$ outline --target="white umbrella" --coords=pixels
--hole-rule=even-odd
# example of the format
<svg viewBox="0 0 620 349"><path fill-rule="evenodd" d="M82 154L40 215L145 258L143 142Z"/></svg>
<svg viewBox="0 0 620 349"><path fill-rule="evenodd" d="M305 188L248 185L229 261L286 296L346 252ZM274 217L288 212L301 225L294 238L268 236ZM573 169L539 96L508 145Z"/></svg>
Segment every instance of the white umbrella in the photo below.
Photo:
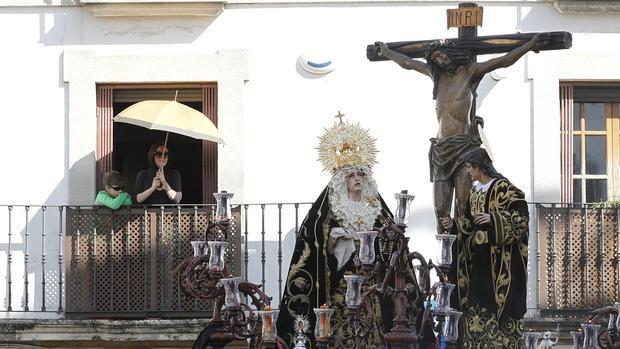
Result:
<svg viewBox="0 0 620 349"><path fill-rule="evenodd" d="M148 100L133 104L122 111L114 118L114 122L121 122L136 125L150 129L176 133L198 139L202 139L224 144L224 140L220 137L219 132L216 127L209 119L206 115L194 109L176 101L164 100ZM168 132L166 135L166 144L168 137Z"/></svg>

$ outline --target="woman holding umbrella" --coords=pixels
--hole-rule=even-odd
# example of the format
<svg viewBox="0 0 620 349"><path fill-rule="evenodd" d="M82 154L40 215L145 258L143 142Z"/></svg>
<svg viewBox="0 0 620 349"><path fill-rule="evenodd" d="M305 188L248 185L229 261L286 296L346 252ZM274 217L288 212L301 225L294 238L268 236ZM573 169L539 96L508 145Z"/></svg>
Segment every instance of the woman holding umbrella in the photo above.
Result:
<svg viewBox="0 0 620 349"><path fill-rule="evenodd" d="M169 159L168 148L162 143L155 143L149 149L147 158L150 168L139 171L137 175L134 190L136 194L136 202L144 204L177 204L181 201L182 193L181 177L179 171L165 168Z"/></svg>
<svg viewBox="0 0 620 349"><path fill-rule="evenodd" d="M136 103L125 109L114 118L114 122L121 122L166 132L166 142L153 144L148 153L148 162L150 168L140 171L137 176L134 191L137 203L152 204L178 204L182 199L181 186L181 178L178 171L164 168L168 161L168 150L166 146L169 132L191 137L220 143L224 143L216 127L206 115L190 107L176 101L177 97L175 93L175 100L147 100Z"/></svg>

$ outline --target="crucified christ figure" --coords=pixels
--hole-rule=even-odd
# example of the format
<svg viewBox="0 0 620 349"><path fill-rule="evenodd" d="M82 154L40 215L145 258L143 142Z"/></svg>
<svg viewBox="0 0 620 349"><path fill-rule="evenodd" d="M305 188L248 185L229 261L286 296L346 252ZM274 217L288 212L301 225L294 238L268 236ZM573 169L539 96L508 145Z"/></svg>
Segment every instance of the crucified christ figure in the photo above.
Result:
<svg viewBox="0 0 620 349"><path fill-rule="evenodd" d="M496 69L510 66L530 50L537 52L549 43L550 37L548 33L538 33L531 40L500 57L494 58L482 63L473 62L471 51L457 48L453 43L436 41L429 45L425 53L426 63L390 49L384 42L375 42L378 54L395 62L405 69L413 70L430 77L434 81L433 96L436 102L436 114L439 124L437 136L431 139L429 155L431 177L434 187L434 205L437 222L438 233L444 232L442 226L439 222L439 218L449 216L455 191L457 214L464 213L472 184L461 157L466 152L481 145L480 137L477 128L478 124L482 124L482 120L470 114L475 103L476 90L483 76Z"/></svg>

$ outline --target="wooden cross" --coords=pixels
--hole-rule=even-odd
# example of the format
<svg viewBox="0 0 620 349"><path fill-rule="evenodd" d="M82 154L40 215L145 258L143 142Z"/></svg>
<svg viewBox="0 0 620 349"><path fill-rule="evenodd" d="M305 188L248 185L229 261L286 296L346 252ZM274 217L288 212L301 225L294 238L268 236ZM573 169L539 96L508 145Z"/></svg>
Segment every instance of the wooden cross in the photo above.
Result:
<svg viewBox="0 0 620 349"><path fill-rule="evenodd" d="M454 44L455 49L469 50L471 54L471 62L477 62L477 55L507 53L529 42L537 33L522 33L488 36L477 36L477 25L482 25L482 8L474 3L460 3L458 9L448 9L447 14L448 27L458 27L458 37L443 40ZM393 51L401 53L411 58L425 58L429 46L439 40L423 40L419 41L408 41L387 43L388 48ZM550 50L567 49L572 46L572 36L570 32L558 31L549 33L549 43L539 50ZM367 45L367 58L371 61L383 61L389 58L378 55L379 49L375 44ZM476 109L476 103L475 98L470 111L470 118L475 117Z"/></svg>
<svg viewBox="0 0 620 349"><path fill-rule="evenodd" d="M392 60L405 69L412 70L432 78L434 83L433 96L437 105L436 111L438 120L449 114L452 119L451 123L441 123L436 138L431 139L431 150L429 154L431 169L431 177L436 195L434 201L438 232L443 232L441 219L449 216L451 207L457 210L452 216L465 212L471 186L466 173L462 171L454 171L450 168L445 168L443 164L459 160L450 158L454 154L444 154L440 149L445 146L445 140L454 137L455 144L462 145L465 150L475 148L484 138L479 135L479 129L482 125L482 119L476 116L476 89L484 75L500 67L510 66L530 50L553 50L570 48L572 44L572 34L563 31L547 33L523 33L489 36L477 36L477 26L482 24L482 8L473 3L461 3L458 9L448 10L448 27L454 26L458 27L459 34L457 38L448 39L436 46L437 40L430 40L383 43L378 42L367 47L367 56L370 61ZM505 55L480 63L476 63L476 55L505 53ZM452 57L442 50L441 46L450 48L450 52L457 52L460 56ZM430 49L435 51L433 59L425 57ZM426 64L415 58L427 58ZM453 196L457 199L455 206L451 203Z"/></svg>
<svg viewBox="0 0 620 349"><path fill-rule="evenodd" d="M457 49L466 49L471 51L474 62L477 55L488 54L506 53L530 41L537 33L522 33L502 35L486 36L477 36L477 26L464 26L458 28L458 38L448 39L446 40L454 43ZM408 41L387 43L388 48L394 51L399 52L413 58L424 58L428 46L437 40L423 40L419 41ZM554 32L550 32L550 43L540 50L548 50L567 49L572 46L572 37L571 33L563 31L558 31ZM367 45L367 58L371 61L381 61L388 59L378 55L378 48L373 44ZM458 10L465 10L469 7L477 7L476 3L461 3ZM448 16L449 26L452 19Z"/></svg>

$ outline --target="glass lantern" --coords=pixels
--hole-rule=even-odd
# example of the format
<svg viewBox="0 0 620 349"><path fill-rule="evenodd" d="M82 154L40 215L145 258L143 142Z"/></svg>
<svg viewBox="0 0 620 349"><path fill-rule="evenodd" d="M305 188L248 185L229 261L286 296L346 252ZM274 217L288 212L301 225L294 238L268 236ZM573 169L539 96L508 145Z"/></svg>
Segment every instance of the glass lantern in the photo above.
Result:
<svg viewBox="0 0 620 349"><path fill-rule="evenodd" d="M524 334L524 339L526 347L526 349L536 349L539 341L542 335L542 333L538 332L526 331Z"/></svg>
<svg viewBox="0 0 620 349"><path fill-rule="evenodd" d="M238 286L242 278L240 277L233 277L231 278L224 278L220 279L217 285L224 287L225 295L225 308L232 307L238 307L240 304L240 296Z"/></svg>
<svg viewBox="0 0 620 349"><path fill-rule="evenodd" d="M204 241L191 241L191 245L193 249L193 256L195 257L199 257L204 255L205 253L205 248L207 245L208 244Z"/></svg>
<svg viewBox="0 0 620 349"><path fill-rule="evenodd" d="M274 340L277 332L276 326L279 310L273 310L272 311L270 307L266 307L264 311L260 311L262 322L262 338L265 340Z"/></svg>
<svg viewBox="0 0 620 349"><path fill-rule="evenodd" d="M375 259L375 255L374 242L378 232L374 231L363 231L361 232L357 232L356 235L360 242L359 259L362 264L369 265L374 263Z"/></svg>
<svg viewBox="0 0 620 349"><path fill-rule="evenodd" d="M608 331L615 331L617 327L616 326L617 321L618 317L618 313L609 313L608 325L607 326ZM618 303L615 303L614 306L617 310L618 308Z"/></svg>
<svg viewBox="0 0 620 349"><path fill-rule="evenodd" d="M616 329L616 331L620 330L620 303L616 302L615 304L614 302L614 307L616 308L617 314L613 314L615 315L615 322L612 327ZM610 316L610 322L608 325L608 329L612 328L611 325L611 313Z"/></svg>
<svg viewBox="0 0 620 349"><path fill-rule="evenodd" d="M416 264L413 266L417 281L420 290L424 292L428 292L430 284L430 279L429 270L421 265L420 264Z"/></svg>
<svg viewBox="0 0 620 349"><path fill-rule="evenodd" d="M582 349L598 349L597 339L597 335L600 325L596 324L587 323L585 324L581 324L583 331L583 344Z"/></svg>
<svg viewBox="0 0 620 349"><path fill-rule="evenodd" d="M213 194L216 200L217 205L215 215L215 222L227 222L230 218L230 212L231 212L229 199L231 199L234 195L234 193L229 193L226 191L222 191L219 193L215 193Z"/></svg>
<svg viewBox="0 0 620 349"><path fill-rule="evenodd" d="M330 324L331 318L334 312L334 309L329 309L325 306L321 306L320 308L314 308L315 315L317 320L315 326L315 331L314 333L316 338L328 338L331 334Z"/></svg>
<svg viewBox="0 0 620 349"><path fill-rule="evenodd" d="M458 339L459 334L458 333L458 326L459 320L463 313L452 309L450 309L447 313L443 324L442 333L445 341L449 343L455 343Z"/></svg>
<svg viewBox="0 0 620 349"><path fill-rule="evenodd" d="M396 209L394 215L394 220L397 225L406 225L409 223L410 215L410 209L411 203L415 196L413 195L408 195L408 190L402 190L401 193L395 193L395 196L397 203Z"/></svg>
<svg viewBox="0 0 620 349"><path fill-rule="evenodd" d="M570 331L570 333L573 339L573 345L572 349L583 349L583 340L584 340L582 331Z"/></svg>
<svg viewBox="0 0 620 349"><path fill-rule="evenodd" d="M455 284L439 282L435 284L437 292L437 297L436 302L437 300L436 314L442 315L447 314L451 310L450 305L450 301L451 293L455 287Z"/></svg>
<svg viewBox="0 0 620 349"><path fill-rule="evenodd" d="M345 280L347 285L347 288L345 296L345 302L348 308L356 308L360 307L362 299L361 294L361 287L365 278L364 276L356 275L344 275Z"/></svg>
<svg viewBox="0 0 620 349"><path fill-rule="evenodd" d="M452 245L456 238L456 235L448 234L436 234L436 238L439 242L438 261L439 266L443 266L444 267L452 265Z"/></svg>
<svg viewBox="0 0 620 349"><path fill-rule="evenodd" d="M208 241L207 243L209 247L210 256L209 259L209 270L213 272L219 272L223 271L225 263L225 257L226 249L229 243L224 241Z"/></svg>

